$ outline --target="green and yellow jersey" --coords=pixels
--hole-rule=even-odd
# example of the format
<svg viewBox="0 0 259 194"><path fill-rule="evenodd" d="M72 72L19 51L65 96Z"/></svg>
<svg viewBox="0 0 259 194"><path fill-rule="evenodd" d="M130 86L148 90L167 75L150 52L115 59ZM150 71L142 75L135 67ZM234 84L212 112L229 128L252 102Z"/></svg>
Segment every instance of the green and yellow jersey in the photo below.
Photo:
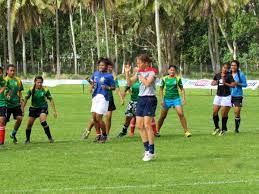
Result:
<svg viewBox="0 0 259 194"><path fill-rule="evenodd" d="M0 93L0 107L6 107L6 91L2 91L4 92ZM4 87L6 87L7 84L6 83L5 78L4 80L3 76L0 76L0 89Z"/></svg>
<svg viewBox="0 0 259 194"><path fill-rule="evenodd" d="M5 79L7 88L6 87L6 92L8 97L6 103L7 101L7 108L14 108L20 106L20 100L19 91L20 93L23 89L23 85L21 79L17 77L14 77L12 78L8 76L7 76L3 79Z"/></svg>
<svg viewBox="0 0 259 194"><path fill-rule="evenodd" d="M47 99L50 100L52 100L52 97L50 91L45 87L40 88L42 89L32 89L35 87L31 87L27 92L27 93L25 97L26 101L27 100L31 97L32 98L31 103L31 107L36 108L47 108L48 106Z"/></svg>
<svg viewBox="0 0 259 194"><path fill-rule="evenodd" d="M140 83L138 79L131 87L131 100L133 101L137 101L139 97L139 93Z"/></svg>
<svg viewBox="0 0 259 194"><path fill-rule="evenodd" d="M162 78L160 87L164 89L164 98L169 99L175 99L180 98L179 92L178 88L182 89L183 87L183 85L180 77L174 77L166 76Z"/></svg>

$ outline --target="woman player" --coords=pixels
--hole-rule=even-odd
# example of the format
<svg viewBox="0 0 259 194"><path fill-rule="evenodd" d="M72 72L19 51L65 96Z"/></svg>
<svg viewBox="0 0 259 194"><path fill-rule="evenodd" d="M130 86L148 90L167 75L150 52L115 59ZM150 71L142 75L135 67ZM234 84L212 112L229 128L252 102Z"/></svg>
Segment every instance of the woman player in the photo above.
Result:
<svg viewBox="0 0 259 194"><path fill-rule="evenodd" d="M217 93L214 99L213 106L213 119L215 127L215 129L212 135L217 135L218 133L220 137L221 136L225 134L227 130L228 113L232 105L231 102L231 87L235 87L236 83L232 76L228 71L229 64L228 63L224 63L222 67L222 68L221 72L215 75L211 85L216 86L217 86ZM222 123L222 127L220 130L219 125L219 118L218 113L221 108Z"/></svg>
<svg viewBox="0 0 259 194"><path fill-rule="evenodd" d="M186 103L185 92L182 83L181 78L176 76L177 74L177 67L174 65L170 65L168 69L168 75L162 78L160 89L161 106L161 112L160 117L158 121L158 130L159 132L161 128L166 117L168 113L168 111L171 107L175 108L181 123L184 130L185 137L191 137L191 133L188 131L186 119L184 115L183 109L183 105ZM179 90L180 90L182 95L182 99L181 99L179 94Z"/></svg>
<svg viewBox="0 0 259 194"><path fill-rule="evenodd" d="M155 115L157 105L157 101L155 89L156 89L155 79L156 79L154 71L149 68L151 61L147 55L141 55L137 57L137 66L140 68L138 73L134 75L134 76L130 78L130 67L125 67L126 79L129 86L132 86L138 79L140 82L139 96L136 111L136 120L137 126L140 130L140 134L144 145L145 155L144 153L143 161L151 161L154 157L154 135L152 127L152 119Z"/></svg>
<svg viewBox="0 0 259 194"><path fill-rule="evenodd" d="M6 104L5 90L6 88L6 82L3 77L3 69L1 65L0 70L0 148L3 144L4 146L5 138L5 133L6 111L7 111Z"/></svg>
<svg viewBox="0 0 259 194"><path fill-rule="evenodd" d="M231 89L231 98L232 106L234 107L235 121L235 132L238 133L239 133L239 128L241 120L240 115L242 106L243 96L243 87L247 87L247 83L246 76L240 70L240 65L239 61L235 60L234 59L231 63L231 73L233 77L237 84L236 87L232 88Z"/></svg>
<svg viewBox="0 0 259 194"><path fill-rule="evenodd" d="M28 101L31 97L31 106L29 109L29 119L27 124L26 133L26 139L25 143L30 143L30 138L32 127L36 119L39 118L41 124L47 136L50 143L53 143L54 141L51 134L49 126L47 122L48 108L48 104L47 99L49 100L54 112L54 116L56 119L57 115L57 112L55 106L55 104L50 92L47 88L43 86L43 79L41 76L37 76L34 80L34 86L29 89L25 98L23 109L23 112Z"/></svg>
<svg viewBox="0 0 259 194"><path fill-rule="evenodd" d="M23 85L21 79L15 76L16 70L15 66L11 64L7 66L7 74L5 78L4 78L6 82L6 88L7 110L6 123L9 122L11 115L13 115L13 117L16 121L12 131L9 138L13 139L13 143L16 144L18 143L16 136L18 130L21 124L23 117L23 112L21 107L23 107L23 101L22 97Z"/></svg>

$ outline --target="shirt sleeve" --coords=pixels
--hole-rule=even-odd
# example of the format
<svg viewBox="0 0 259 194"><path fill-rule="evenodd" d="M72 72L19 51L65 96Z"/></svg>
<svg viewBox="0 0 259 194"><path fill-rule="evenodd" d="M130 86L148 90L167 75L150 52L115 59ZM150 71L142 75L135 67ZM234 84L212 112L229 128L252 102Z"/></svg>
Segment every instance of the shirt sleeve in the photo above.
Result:
<svg viewBox="0 0 259 194"><path fill-rule="evenodd" d="M23 85L21 80L18 80L19 87L19 91L23 91L24 89Z"/></svg>
<svg viewBox="0 0 259 194"><path fill-rule="evenodd" d="M27 100L31 97L32 93L31 89L29 89L26 94L25 99Z"/></svg>
<svg viewBox="0 0 259 194"><path fill-rule="evenodd" d="M242 87L247 87L247 81L246 76L242 73L241 75Z"/></svg>
<svg viewBox="0 0 259 194"><path fill-rule="evenodd" d="M52 97L50 92L49 89L46 89L46 97L48 100L52 100Z"/></svg>
<svg viewBox="0 0 259 194"><path fill-rule="evenodd" d="M164 78L161 79L160 88L164 88L165 84L165 82Z"/></svg>
<svg viewBox="0 0 259 194"><path fill-rule="evenodd" d="M217 74L216 74L213 79L213 80L217 81L218 79L217 78Z"/></svg>
<svg viewBox="0 0 259 194"><path fill-rule="evenodd" d="M179 88L182 89L183 89L182 79L180 78L179 78L177 83Z"/></svg>

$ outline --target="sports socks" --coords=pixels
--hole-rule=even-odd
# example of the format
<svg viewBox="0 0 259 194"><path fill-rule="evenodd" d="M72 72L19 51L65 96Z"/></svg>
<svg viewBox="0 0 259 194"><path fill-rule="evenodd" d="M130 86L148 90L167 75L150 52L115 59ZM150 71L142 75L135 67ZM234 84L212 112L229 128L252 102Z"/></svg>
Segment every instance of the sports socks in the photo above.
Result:
<svg viewBox="0 0 259 194"><path fill-rule="evenodd" d="M241 122L241 118L239 117L235 117L235 130L236 132L239 131L239 127Z"/></svg>
<svg viewBox="0 0 259 194"><path fill-rule="evenodd" d="M227 131L227 125L228 117L222 117L222 131Z"/></svg>
<svg viewBox="0 0 259 194"><path fill-rule="evenodd" d="M149 151L149 142L147 141L148 142L143 142L144 147L145 151Z"/></svg>
<svg viewBox="0 0 259 194"><path fill-rule="evenodd" d="M26 141L30 141L31 129L26 129Z"/></svg>
<svg viewBox="0 0 259 194"><path fill-rule="evenodd" d="M219 118L218 114L214 116L213 117L214 124L216 129L219 129Z"/></svg>
<svg viewBox="0 0 259 194"><path fill-rule="evenodd" d="M1 126L3 127L0 127L0 145L4 144L5 140L5 126Z"/></svg>
<svg viewBox="0 0 259 194"><path fill-rule="evenodd" d="M42 121L41 124L44 129L46 136L47 134L48 139L52 139L51 132L50 134L50 129L46 121Z"/></svg>

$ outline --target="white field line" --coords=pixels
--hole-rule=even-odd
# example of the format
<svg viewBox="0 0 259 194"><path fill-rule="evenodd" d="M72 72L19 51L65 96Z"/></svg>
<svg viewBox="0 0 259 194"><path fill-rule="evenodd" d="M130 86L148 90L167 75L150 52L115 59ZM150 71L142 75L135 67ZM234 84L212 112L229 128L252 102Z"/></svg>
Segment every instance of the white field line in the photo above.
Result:
<svg viewBox="0 0 259 194"><path fill-rule="evenodd" d="M259 179L256 179L252 180L243 180L223 181L213 181L203 182L183 183L176 183L161 185L163 184L135 185L130 185L110 186L103 186L105 187L97 186L90 186L92 185L81 187L74 187L54 188L48 188L28 189L1 189L0 187L0 192L3 193L21 193L48 192L60 192L83 191L112 190L123 190L153 188L165 187L168 188L173 187L188 186L192 186L213 185L220 185L233 184L237 184L241 183L248 184L256 183L257 184L259 183Z"/></svg>

